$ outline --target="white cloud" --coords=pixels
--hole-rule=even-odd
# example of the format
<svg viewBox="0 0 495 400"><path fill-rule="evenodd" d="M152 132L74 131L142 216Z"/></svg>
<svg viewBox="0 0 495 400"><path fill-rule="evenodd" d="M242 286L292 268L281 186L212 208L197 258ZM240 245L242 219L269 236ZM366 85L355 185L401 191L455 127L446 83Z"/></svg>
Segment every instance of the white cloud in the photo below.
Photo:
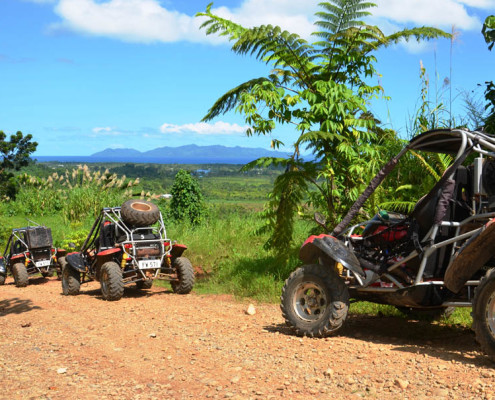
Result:
<svg viewBox="0 0 495 400"><path fill-rule="evenodd" d="M470 15L463 3L488 3L488 0L401 0L375 0L377 7L372 10L374 18L387 20L400 25L431 26L437 27L445 29L455 25L461 29L467 30L478 29L480 26L480 21L475 15ZM494 4L493 0L490 3Z"/></svg>
<svg viewBox="0 0 495 400"><path fill-rule="evenodd" d="M123 134L119 131L115 130L115 128L109 127L96 127L91 130L95 134L90 136L92 137L101 136L117 136Z"/></svg>
<svg viewBox="0 0 495 400"><path fill-rule="evenodd" d="M94 35L118 38L126 41L137 42L152 42L156 41L167 42L173 42L187 39L193 41L198 41L205 35L199 31L200 20L174 11L169 11L161 6L157 0L112 0L104 2L97 2L93 0L60 0L55 10L62 18L63 22L54 27L68 28L76 31Z"/></svg>
<svg viewBox="0 0 495 400"><path fill-rule="evenodd" d="M91 35L108 37L131 42L173 42L182 41L222 44L226 40L215 35L206 36L205 31L199 29L202 19L166 8L165 4L172 3L159 0L56 0L55 12L62 18L59 23L52 25L52 29L70 30ZM372 9L373 17L372 21L380 26L391 24L397 27L430 25L447 30L454 24L462 30L479 30L482 22L474 13L474 9L495 10L495 0L374 0L378 6ZM298 33L305 38L311 40L310 34L319 28L313 25L315 18L314 13L319 10L319 0L242 0L237 7L221 7L211 10L216 14L245 26L254 26L264 24L278 25L287 30ZM29 0L39 2L48 2L53 0Z"/></svg>
<svg viewBox="0 0 495 400"><path fill-rule="evenodd" d="M95 133L105 132L109 132L113 129L110 127L96 127L91 130Z"/></svg>
<svg viewBox="0 0 495 400"><path fill-rule="evenodd" d="M53 30L67 29L86 34L117 38L125 41L136 42L171 42L182 41L220 43L226 40L213 35L208 37L199 27L203 21L191 15L168 10L161 5L159 0L110 0L106 1L90 0L59 0L55 12L61 17L62 21L51 26ZM229 9L223 6L212 11L245 26L252 26L264 24L278 25L288 30L297 32L308 38L314 27L311 22L318 1L310 0L296 4L291 0L245 0L238 9Z"/></svg>
<svg viewBox="0 0 495 400"><path fill-rule="evenodd" d="M485 9L494 11L495 9L495 0L459 0L459 2L471 7Z"/></svg>
<svg viewBox="0 0 495 400"><path fill-rule="evenodd" d="M56 3L57 0L24 0L22 1L29 2L43 4Z"/></svg>
<svg viewBox="0 0 495 400"><path fill-rule="evenodd" d="M164 123L160 128L161 133L194 133L200 135L228 135L244 133L248 127L246 126L243 127L237 124L232 124L224 122L219 121L212 124L201 122L199 123L179 125Z"/></svg>

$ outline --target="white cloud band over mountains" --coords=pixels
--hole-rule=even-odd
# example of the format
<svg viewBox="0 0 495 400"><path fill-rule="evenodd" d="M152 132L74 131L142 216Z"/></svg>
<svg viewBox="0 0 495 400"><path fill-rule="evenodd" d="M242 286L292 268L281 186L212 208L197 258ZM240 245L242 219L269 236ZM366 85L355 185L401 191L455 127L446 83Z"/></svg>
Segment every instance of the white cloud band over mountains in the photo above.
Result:
<svg viewBox="0 0 495 400"><path fill-rule="evenodd" d="M156 0L27 0L32 2L53 4L55 13L60 17L60 22L50 26L52 30L68 30L84 34L108 37L130 42L176 42L181 41L211 43L218 43L225 41L215 36L207 36L199 27L203 21L199 18L167 8L164 3ZM373 9L374 20L395 27L430 25L450 31L452 24L462 30L475 30L480 28L482 21L476 16L475 11L487 11L495 13L495 0L375 0L377 7ZM246 26L266 24L278 25L292 32L296 32L307 39L314 30L314 14L318 9L319 0L243 0L238 7L225 7L213 8L214 13Z"/></svg>
<svg viewBox="0 0 495 400"><path fill-rule="evenodd" d="M246 126L241 126L237 124L232 124L225 122L219 121L211 124L202 122L179 125L165 123L161 125L160 130L163 133L192 133L200 135L222 135L243 134L248 127Z"/></svg>

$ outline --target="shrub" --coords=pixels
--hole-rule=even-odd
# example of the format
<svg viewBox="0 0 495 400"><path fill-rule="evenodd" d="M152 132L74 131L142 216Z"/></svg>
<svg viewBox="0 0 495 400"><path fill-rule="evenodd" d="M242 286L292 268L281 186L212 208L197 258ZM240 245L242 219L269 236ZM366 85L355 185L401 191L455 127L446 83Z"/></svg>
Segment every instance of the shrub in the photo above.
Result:
<svg viewBox="0 0 495 400"><path fill-rule="evenodd" d="M193 178L189 172L181 169L176 175L174 179L173 185L171 190L172 198L170 203L169 214L172 219L179 221L187 221L194 225L198 225L203 222L207 215L207 209L197 180Z"/></svg>

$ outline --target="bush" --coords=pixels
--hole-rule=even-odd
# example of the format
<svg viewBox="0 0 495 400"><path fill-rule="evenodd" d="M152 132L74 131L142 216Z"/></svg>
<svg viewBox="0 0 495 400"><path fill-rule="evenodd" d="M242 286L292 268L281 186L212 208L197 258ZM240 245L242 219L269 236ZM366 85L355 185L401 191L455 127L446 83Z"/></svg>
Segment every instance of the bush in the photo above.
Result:
<svg viewBox="0 0 495 400"><path fill-rule="evenodd" d="M168 214L173 219L177 221L187 221L194 225L199 225L204 221L207 215L207 209L197 180L193 178L189 172L181 169L176 175L173 184L171 191L172 197Z"/></svg>

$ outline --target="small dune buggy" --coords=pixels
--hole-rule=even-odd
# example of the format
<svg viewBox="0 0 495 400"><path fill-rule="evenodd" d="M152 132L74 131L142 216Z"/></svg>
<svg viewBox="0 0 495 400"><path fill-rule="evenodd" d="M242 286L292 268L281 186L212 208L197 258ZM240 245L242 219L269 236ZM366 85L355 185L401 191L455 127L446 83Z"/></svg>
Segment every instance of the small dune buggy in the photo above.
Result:
<svg viewBox="0 0 495 400"><path fill-rule="evenodd" d="M60 275L60 267L56 257L65 255L65 251L53 248L52 241L51 229L44 226L37 225L37 226L13 229L8 241L2 258L0 256L0 285L4 284L8 272L13 276L16 287L24 287L28 285L30 275L40 274L44 277L52 276L55 271Z"/></svg>
<svg viewBox="0 0 495 400"><path fill-rule="evenodd" d="M299 334L320 337L337 332L346 320L350 298L392 305L407 313L426 314L432 317L447 313L455 307L472 307L473 327L478 342L491 359L495 360L495 137L483 132L457 129L428 131L412 139L406 147L386 164L331 233L309 237L301 247L299 257L305 264L292 273L285 283L281 298L281 309L287 324ZM419 200L409 216L381 211L372 219L349 226L366 200L393 169L401 157L409 150L453 154L455 158L431 191ZM315 216L320 225L325 226L325 219Z"/></svg>
<svg viewBox="0 0 495 400"><path fill-rule="evenodd" d="M172 242L167 236L162 216L157 206L151 202L140 200L128 200L120 207L104 208L93 225L79 252L70 253L60 260L62 268L62 289L64 295L78 295L81 283L95 280L100 282L102 296L105 300L116 301L123 296L124 286L134 284L140 289L150 289L155 279L170 280L174 293L187 294L192 290L194 283L194 270L189 260L181 255L188 247Z"/></svg>

